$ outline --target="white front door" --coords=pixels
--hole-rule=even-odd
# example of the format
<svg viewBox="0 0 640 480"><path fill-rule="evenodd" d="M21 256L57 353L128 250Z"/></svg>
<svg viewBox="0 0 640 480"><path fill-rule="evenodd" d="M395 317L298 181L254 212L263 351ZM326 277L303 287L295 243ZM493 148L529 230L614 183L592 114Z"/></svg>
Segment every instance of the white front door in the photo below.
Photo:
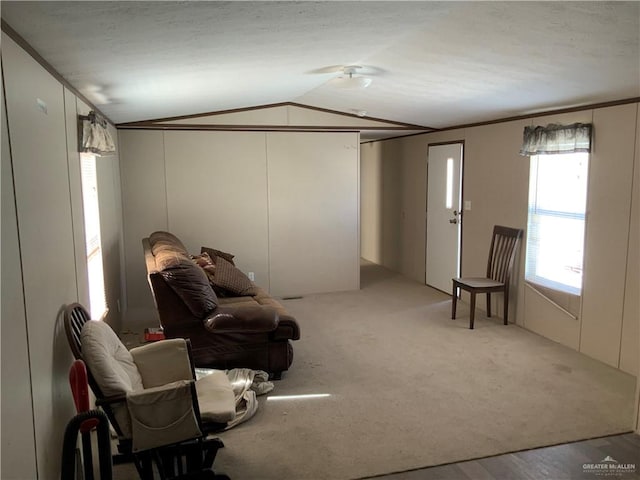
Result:
<svg viewBox="0 0 640 480"><path fill-rule="evenodd" d="M445 292L451 292L452 286L451 279L459 276L460 268L461 214L462 155L464 146L460 143L429 146L428 151L427 219L426 236L426 284Z"/></svg>

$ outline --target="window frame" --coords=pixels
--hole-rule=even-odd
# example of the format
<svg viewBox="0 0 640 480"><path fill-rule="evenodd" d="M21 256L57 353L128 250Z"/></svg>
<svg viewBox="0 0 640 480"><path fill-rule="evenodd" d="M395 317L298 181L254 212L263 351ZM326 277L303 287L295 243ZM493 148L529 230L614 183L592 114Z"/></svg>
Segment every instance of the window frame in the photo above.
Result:
<svg viewBox="0 0 640 480"><path fill-rule="evenodd" d="M591 155L585 152L565 154L539 154L530 156L529 185L529 190L527 212L527 233L525 241L525 265L524 280L533 286L537 286L564 294L581 297L584 283L584 271L586 244L587 221L588 213L587 209ZM533 214L548 219L581 220L581 244L578 250L581 256L578 264L580 277L579 286L567 283L558 277L549 277L540 275L537 267L539 263L537 256L532 260L531 248L540 248L540 242L530 239L537 231L542 222L537 222L532 227L532 220ZM556 158L564 155L581 156L580 160L586 163L584 167L578 174L584 174L584 179L580 187L584 194L581 212L540 208L539 196L540 188L539 162L542 157L548 161L555 161L561 162L566 159ZM570 265L565 264L565 269ZM551 160L550 157L556 157Z"/></svg>
<svg viewBox="0 0 640 480"><path fill-rule="evenodd" d="M89 299L89 310L92 319L104 319L109 312L106 296L106 288L104 274L104 263L102 247L100 212L97 170L97 160L95 154L82 152L80 156L80 169L83 215L83 233L84 247L83 251L86 265Z"/></svg>

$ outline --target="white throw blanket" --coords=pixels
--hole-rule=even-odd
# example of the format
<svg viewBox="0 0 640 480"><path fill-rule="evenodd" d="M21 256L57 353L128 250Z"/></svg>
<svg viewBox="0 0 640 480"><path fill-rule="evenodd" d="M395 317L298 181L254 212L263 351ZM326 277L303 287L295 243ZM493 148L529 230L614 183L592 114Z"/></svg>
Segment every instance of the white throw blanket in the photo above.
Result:
<svg viewBox="0 0 640 480"><path fill-rule="evenodd" d="M248 368L239 368L225 371L232 386L234 393L236 405L236 415L234 419L229 421L225 430L235 427L235 426L248 420L255 414L258 408L258 402L256 396L268 393L274 389L274 384L268 380L268 374L263 371L247 369ZM212 373L215 370L202 368L195 369L197 379L201 378Z"/></svg>

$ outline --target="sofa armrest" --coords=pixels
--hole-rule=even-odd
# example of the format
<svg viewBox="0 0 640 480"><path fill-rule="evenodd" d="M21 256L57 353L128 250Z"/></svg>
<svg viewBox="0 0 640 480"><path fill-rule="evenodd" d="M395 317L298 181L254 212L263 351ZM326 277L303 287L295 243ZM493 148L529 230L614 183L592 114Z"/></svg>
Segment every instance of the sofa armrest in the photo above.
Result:
<svg viewBox="0 0 640 480"><path fill-rule="evenodd" d="M192 368L190 358L187 341L181 338L175 339L163 340L131 349L130 352L141 376L145 389L154 387L181 380L193 380Z"/></svg>
<svg viewBox="0 0 640 480"><path fill-rule="evenodd" d="M278 326L279 320L279 316L276 310L272 308L260 306L230 307L218 306L204 321L205 328L212 333L264 333L274 331Z"/></svg>
<svg viewBox="0 0 640 480"><path fill-rule="evenodd" d="M156 387L127 393L127 404L131 419L132 431L133 451L135 452L160 446L164 446L201 436L197 400L194 380L188 381L183 380Z"/></svg>

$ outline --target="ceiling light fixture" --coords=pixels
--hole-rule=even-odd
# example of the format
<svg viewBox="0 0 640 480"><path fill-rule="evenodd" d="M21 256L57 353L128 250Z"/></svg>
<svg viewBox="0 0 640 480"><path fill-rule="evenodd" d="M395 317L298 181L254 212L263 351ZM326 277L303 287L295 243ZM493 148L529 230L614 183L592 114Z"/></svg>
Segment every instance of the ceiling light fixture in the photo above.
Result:
<svg viewBox="0 0 640 480"><path fill-rule="evenodd" d="M328 83L332 86L337 88L352 89L360 89L368 87L373 81L371 78L364 76L354 76L361 67L354 65L342 67L343 74L340 76L330 80Z"/></svg>

